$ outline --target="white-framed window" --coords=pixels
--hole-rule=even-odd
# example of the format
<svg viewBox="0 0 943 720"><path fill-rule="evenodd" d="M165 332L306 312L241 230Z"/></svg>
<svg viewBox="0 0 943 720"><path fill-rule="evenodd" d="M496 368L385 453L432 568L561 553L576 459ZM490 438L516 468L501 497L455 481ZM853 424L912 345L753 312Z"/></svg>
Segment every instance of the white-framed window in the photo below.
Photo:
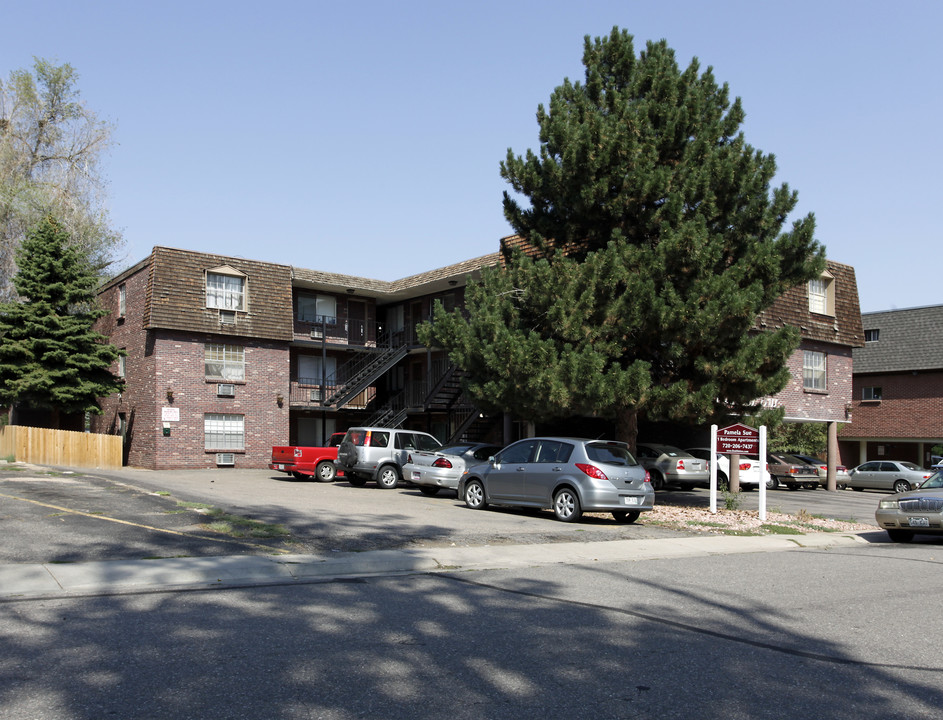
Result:
<svg viewBox="0 0 943 720"><path fill-rule="evenodd" d="M826 355L824 352L805 350L803 356L803 386L805 390L826 391Z"/></svg>
<svg viewBox="0 0 943 720"><path fill-rule="evenodd" d="M126 284L121 284L118 288L118 318L124 318L126 314Z"/></svg>
<svg viewBox="0 0 943 720"><path fill-rule="evenodd" d="M244 347L236 345L213 343L205 343L205 375L207 379L234 381L245 381L245 351Z"/></svg>
<svg viewBox="0 0 943 720"><path fill-rule="evenodd" d="M865 329L864 332L864 338L866 343L877 342L879 341L880 329Z"/></svg>
<svg viewBox="0 0 943 720"><path fill-rule="evenodd" d="M244 450L245 429L244 416L239 414L213 413L206 413L204 417L204 428L205 450Z"/></svg>
<svg viewBox="0 0 943 720"><path fill-rule="evenodd" d="M877 401L882 399L882 388L877 386L862 387L862 401Z"/></svg>
<svg viewBox="0 0 943 720"><path fill-rule="evenodd" d="M834 278L830 273L825 273L821 276L809 281L808 286L809 308L810 312L818 314L831 315L835 315Z"/></svg>
<svg viewBox="0 0 943 720"><path fill-rule="evenodd" d="M335 297L328 295L297 295L297 320L306 322L336 324L337 308L337 301Z"/></svg>
<svg viewBox="0 0 943 720"><path fill-rule="evenodd" d="M246 280L244 276L211 271L206 272L206 307L211 308L216 308L221 310L244 311L246 306Z"/></svg>

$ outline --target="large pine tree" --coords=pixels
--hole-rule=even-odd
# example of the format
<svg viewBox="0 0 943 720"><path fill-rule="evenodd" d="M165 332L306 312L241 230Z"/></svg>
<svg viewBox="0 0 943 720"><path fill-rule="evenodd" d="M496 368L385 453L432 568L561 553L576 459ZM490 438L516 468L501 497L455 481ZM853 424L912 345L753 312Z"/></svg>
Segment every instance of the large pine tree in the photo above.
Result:
<svg viewBox="0 0 943 720"><path fill-rule="evenodd" d="M55 219L47 216L28 236L19 249L17 257L18 272L12 281L22 300L0 304L0 404L49 410L52 427L57 427L60 414L80 412L100 413L97 399L122 390L123 383L110 369L121 352L107 342L107 338L93 330L93 323L105 312L96 306L94 292L97 280L89 265L69 241L69 235Z"/></svg>
<svg viewBox="0 0 943 720"><path fill-rule="evenodd" d="M651 43L636 57L632 36L615 27L608 38L584 39L585 83L565 81L538 110L540 151L519 156L510 149L500 171L526 206L506 192L504 214L531 253L507 252L506 265L484 273L481 283L468 289L466 313L437 311L424 339L447 348L452 361L472 374L467 389L483 406L533 420L589 413L615 419L617 436L634 444L639 411L651 418L701 422L721 411L738 410L759 397L780 391L789 378L786 361L800 340L796 328L757 331L756 316L787 289L817 276L824 267L824 251L814 239L814 218L809 215L782 229L798 198L785 184L770 191L776 160L747 144L740 129L744 116L739 98L730 103L727 85L718 86L709 67L703 74L696 59L682 72L666 42Z"/></svg>

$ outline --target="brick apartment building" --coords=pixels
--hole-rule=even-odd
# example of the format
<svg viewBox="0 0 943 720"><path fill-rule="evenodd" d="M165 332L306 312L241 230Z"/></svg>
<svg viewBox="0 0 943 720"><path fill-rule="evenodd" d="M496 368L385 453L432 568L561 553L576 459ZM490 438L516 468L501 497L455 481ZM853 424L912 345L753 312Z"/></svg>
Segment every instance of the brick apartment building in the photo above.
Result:
<svg viewBox="0 0 943 720"><path fill-rule="evenodd" d="M792 378L786 388L775 396L761 399L765 407L783 408L786 422L814 422L827 424L828 454L840 463L839 428L852 420L851 403L853 383L853 349L864 344L857 285L853 267L828 260L826 270L820 278L788 291L759 316L757 325L762 329L792 325L800 329L802 339L799 347L790 358L788 364Z"/></svg>
<svg viewBox="0 0 943 720"><path fill-rule="evenodd" d="M943 305L867 313L862 316L864 344L854 350L853 422L841 430L840 439L842 457L850 467L866 461L881 459L911 461L922 467L930 466L932 446L943 444L943 340L939 334L943 324Z"/></svg>
<svg viewBox="0 0 943 720"><path fill-rule="evenodd" d="M218 255L155 246L150 255L100 288L100 301L109 312L97 328L127 354L117 369L128 383L124 394L103 399L103 415L93 418L93 431L124 435L125 463L153 469L267 466L273 444L322 444L331 433L355 425L399 425L431 432L444 441L464 431L499 442L515 432L500 418L486 418L461 395L460 375L443 354L420 345L414 328L429 317L436 300L449 308L463 305L465 283L501 260L499 252L396 281L387 282ZM762 328L790 324L801 327L803 344L790 360L793 380L783 392L763 403L784 408L788 421L827 422L833 437L839 424L847 422L852 383L851 350L862 343L857 287L852 267L831 262L822 278L788 292L758 320Z"/></svg>
<svg viewBox="0 0 943 720"><path fill-rule="evenodd" d="M230 257L155 246L150 256L103 285L98 298L109 313L96 328L127 353L115 371L126 379L126 392L102 400L103 415L92 418L92 431L124 436L124 463L151 469L267 466L273 444L322 444L332 432L357 424L402 424L433 432L444 440L478 416L461 397L459 379L442 355L418 344L414 327L429 317L436 299L449 308L463 302L466 279L498 261L497 253L391 283Z"/></svg>

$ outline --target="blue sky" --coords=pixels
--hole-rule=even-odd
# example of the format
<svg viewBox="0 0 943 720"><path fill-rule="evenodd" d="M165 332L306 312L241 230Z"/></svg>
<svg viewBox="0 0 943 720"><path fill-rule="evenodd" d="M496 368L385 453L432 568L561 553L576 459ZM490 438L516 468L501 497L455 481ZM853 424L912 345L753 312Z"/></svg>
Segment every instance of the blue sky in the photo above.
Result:
<svg viewBox="0 0 943 720"><path fill-rule="evenodd" d="M747 142L778 157L779 177L800 193L797 214L815 213L818 237L832 259L855 266L863 312L938 304L940 169L943 165L941 75L943 3L927 0L758 2L754 0L635 0L427 2L243 2L0 0L4 29L0 52L0 76L31 65L34 56L70 63L77 69L82 97L102 118L115 124L117 145L106 160L110 214L125 238L122 267L144 258L156 244L392 280L492 252L511 230L502 216L499 165L510 146L517 154L538 146L535 111L565 77L582 80L582 37L606 35L615 24L630 31L639 46L665 37L683 66L695 56L744 101Z"/></svg>

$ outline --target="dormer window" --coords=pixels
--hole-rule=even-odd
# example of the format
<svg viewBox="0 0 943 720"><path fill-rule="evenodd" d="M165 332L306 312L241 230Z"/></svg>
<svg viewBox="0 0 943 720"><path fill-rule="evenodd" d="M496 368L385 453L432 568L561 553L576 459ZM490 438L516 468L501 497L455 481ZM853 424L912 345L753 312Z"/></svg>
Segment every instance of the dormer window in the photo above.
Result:
<svg viewBox="0 0 943 720"><path fill-rule="evenodd" d="M226 266L206 271L206 307L232 311L246 311L246 276L230 267Z"/></svg>
<svg viewBox="0 0 943 720"><path fill-rule="evenodd" d="M809 311L817 314L835 316L834 276L827 272L818 278L808 281Z"/></svg>

